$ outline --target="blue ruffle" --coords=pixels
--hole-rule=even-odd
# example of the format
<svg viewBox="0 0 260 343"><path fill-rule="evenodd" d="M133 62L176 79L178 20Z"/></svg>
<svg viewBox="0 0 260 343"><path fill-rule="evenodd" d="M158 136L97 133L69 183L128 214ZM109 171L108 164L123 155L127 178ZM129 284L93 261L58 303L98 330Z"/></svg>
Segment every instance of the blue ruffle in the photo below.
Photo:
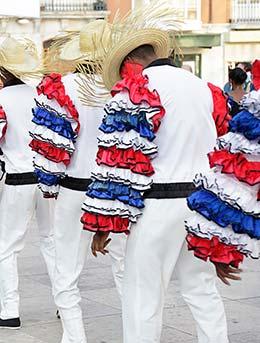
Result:
<svg viewBox="0 0 260 343"><path fill-rule="evenodd" d="M36 169L35 168L34 172L36 175L39 183L40 183L44 184L48 186L55 186L59 183L60 179L60 177L56 175L51 174L43 172L42 170Z"/></svg>
<svg viewBox="0 0 260 343"><path fill-rule="evenodd" d="M127 131L134 130L139 133L141 137L145 137L150 141L154 140L155 136L146 118L146 111L140 111L138 115L133 115L129 113L123 109L120 111L118 111L112 114L108 113L106 117L104 118L102 123L99 129L105 133L112 133L116 131L122 132L123 131Z"/></svg>
<svg viewBox="0 0 260 343"><path fill-rule="evenodd" d="M228 204L219 199L216 195L204 189L200 189L189 196L187 200L189 206L191 210L195 210L209 220L211 220L223 228L231 225L235 233L245 233L254 238L260 239L260 219L256 219L254 216L244 214L243 212L239 210L234 208Z"/></svg>
<svg viewBox="0 0 260 343"><path fill-rule="evenodd" d="M144 208L144 202L140 191L135 190L130 187L126 185L122 185L122 184L110 181L94 181L89 187L87 193L88 197L94 198L112 200L118 200L126 204L139 208Z"/></svg>
<svg viewBox="0 0 260 343"><path fill-rule="evenodd" d="M33 109L33 117L32 121L36 124L45 126L49 129L68 139L75 141L75 133L74 133L70 122L67 120L63 118L59 117L53 112L47 110L47 109L39 107L37 107Z"/></svg>
<svg viewBox="0 0 260 343"><path fill-rule="evenodd" d="M249 112L245 110L241 111L243 112L240 112L236 115L234 117L229 123L229 131L243 134L247 139L252 140L256 139L260 137L260 120L254 116L254 115Z"/></svg>

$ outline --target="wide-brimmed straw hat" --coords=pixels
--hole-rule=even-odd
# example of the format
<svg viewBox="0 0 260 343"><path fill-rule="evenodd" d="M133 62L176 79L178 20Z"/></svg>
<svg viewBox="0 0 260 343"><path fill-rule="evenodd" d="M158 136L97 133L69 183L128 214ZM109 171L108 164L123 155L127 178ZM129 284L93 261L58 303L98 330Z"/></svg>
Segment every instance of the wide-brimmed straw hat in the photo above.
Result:
<svg viewBox="0 0 260 343"><path fill-rule="evenodd" d="M130 52L139 47L143 45L151 45L154 49L155 53L158 58L165 58L169 56L170 42L169 36L167 32L157 29L152 28L148 29L139 30L128 35L127 40L123 39L116 45L110 50L104 63L103 72L103 80L106 87L110 90L116 82L121 79L120 72L120 68L125 58Z"/></svg>
<svg viewBox="0 0 260 343"><path fill-rule="evenodd" d="M174 37L174 32L180 31L180 21L176 18L180 15L176 11L170 4L168 0L159 1L153 1L148 5L142 6L137 10L133 10L120 20L116 19L112 25L110 43L104 56L102 76L105 85L108 90L111 90L115 83L121 79L120 72L120 68L124 60L130 52L143 45L150 45L153 47L157 57L162 58L168 57L170 53L170 38Z"/></svg>
<svg viewBox="0 0 260 343"><path fill-rule="evenodd" d="M2 42L0 42L0 67L4 68L19 78L23 77L27 78L34 77L38 77L40 69L41 62L35 45L31 40L18 40L9 36L2 39Z"/></svg>
<svg viewBox="0 0 260 343"><path fill-rule="evenodd" d="M108 43L110 36L110 27L109 23L105 20L100 19L98 20L92 21L83 27L77 34L73 35L71 39L62 47L60 54L60 59L67 61L74 61L92 59L90 60L102 58L104 50Z"/></svg>

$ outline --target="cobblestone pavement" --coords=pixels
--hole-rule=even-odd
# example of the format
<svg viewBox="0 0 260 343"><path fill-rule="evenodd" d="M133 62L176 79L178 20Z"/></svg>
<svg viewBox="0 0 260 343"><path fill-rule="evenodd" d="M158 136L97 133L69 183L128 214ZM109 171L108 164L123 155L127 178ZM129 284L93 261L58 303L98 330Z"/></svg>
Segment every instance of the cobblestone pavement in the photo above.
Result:
<svg viewBox="0 0 260 343"><path fill-rule="evenodd" d="M50 285L43 260L39 253L39 246L37 232L32 224L32 228L28 235L28 244L19 258L21 301L21 317L23 321L23 328L18 331L0 330L0 343L60 343L61 335L61 323L55 316L55 307L52 299ZM122 330L121 323L120 303L114 285L108 258L101 257L97 259L90 257L81 277L80 284L82 299L82 305L89 343L122 343L121 334ZM230 343L260 343L260 261L247 261L243 267L243 282L236 283L231 287L220 285L221 293L224 299L228 320ZM173 278L171 282L166 301L164 316L164 325L162 343L196 343L194 324L189 311L179 294L178 281Z"/></svg>

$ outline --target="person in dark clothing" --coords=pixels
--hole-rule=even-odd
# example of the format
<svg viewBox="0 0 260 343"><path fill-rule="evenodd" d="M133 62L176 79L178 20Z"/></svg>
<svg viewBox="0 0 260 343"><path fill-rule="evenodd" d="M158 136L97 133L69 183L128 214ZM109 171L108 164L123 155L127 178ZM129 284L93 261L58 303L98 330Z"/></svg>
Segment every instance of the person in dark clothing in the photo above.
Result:
<svg viewBox="0 0 260 343"><path fill-rule="evenodd" d="M229 75L229 81L232 86L232 90L228 93L227 92L228 98L228 102L230 106L230 113L232 117L237 114L240 110L240 102L245 94L247 93L244 89L244 84L247 78L247 75L245 71L244 71L240 68L236 67L236 68L230 70Z"/></svg>

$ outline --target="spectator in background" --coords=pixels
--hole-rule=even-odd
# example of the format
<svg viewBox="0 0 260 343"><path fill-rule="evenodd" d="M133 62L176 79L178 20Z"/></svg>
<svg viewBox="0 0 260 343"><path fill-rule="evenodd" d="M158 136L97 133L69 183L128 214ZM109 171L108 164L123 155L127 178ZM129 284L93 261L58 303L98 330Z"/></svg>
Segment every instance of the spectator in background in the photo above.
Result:
<svg viewBox="0 0 260 343"><path fill-rule="evenodd" d="M247 78L245 82L243 87L246 92L247 93L252 90L253 90L252 79L251 81L252 75L251 77L252 64L249 62L239 62L234 66L237 68L239 68L246 72L247 76ZM223 89L225 93L230 93L232 90L232 86L230 82L230 81L225 84ZM230 68L229 71L231 70Z"/></svg>
<svg viewBox="0 0 260 343"><path fill-rule="evenodd" d="M229 82L231 85L231 91L227 93L228 95L228 102L231 108L230 113L232 117L240 111L240 102L244 95L247 93L244 88L244 85L247 79L247 74L245 71L238 67L235 68L230 70L229 73Z"/></svg>

